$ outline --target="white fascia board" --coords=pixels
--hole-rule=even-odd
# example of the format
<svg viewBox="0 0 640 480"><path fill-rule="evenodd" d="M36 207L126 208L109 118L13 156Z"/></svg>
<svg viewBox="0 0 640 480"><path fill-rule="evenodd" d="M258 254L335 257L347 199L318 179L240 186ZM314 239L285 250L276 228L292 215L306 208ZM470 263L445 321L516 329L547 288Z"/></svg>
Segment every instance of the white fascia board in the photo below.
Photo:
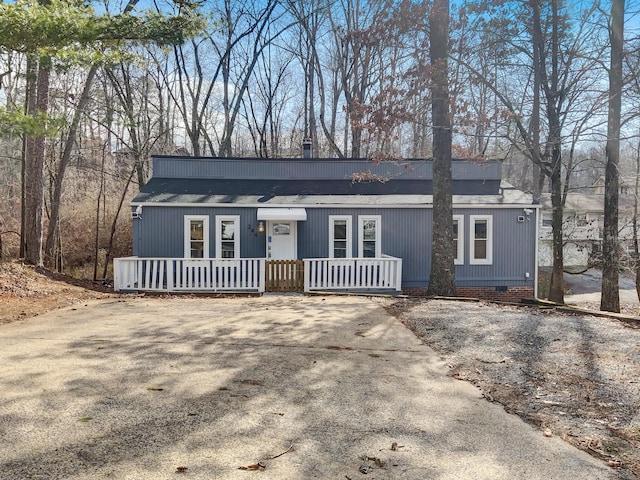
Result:
<svg viewBox="0 0 640 480"><path fill-rule="evenodd" d="M174 203L170 202L130 202L132 207L142 206L145 207L185 207L192 208L196 207L215 208L303 208L307 209L316 208L347 208L370 209L432 209L434 204L340 204L336 203L326 204L279 204L251 203L242 204L238 203L182 203L178 202ZM453 203L453 209L521 209L526 208L535 209L539 209L541 205L535 204L493 204L489 203L467 204Z"/></svg>

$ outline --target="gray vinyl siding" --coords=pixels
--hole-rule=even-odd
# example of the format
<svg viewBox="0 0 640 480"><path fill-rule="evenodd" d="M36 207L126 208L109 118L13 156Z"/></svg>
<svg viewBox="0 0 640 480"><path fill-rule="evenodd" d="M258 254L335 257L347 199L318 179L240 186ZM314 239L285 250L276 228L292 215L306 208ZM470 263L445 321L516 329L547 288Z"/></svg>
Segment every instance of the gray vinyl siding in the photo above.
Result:
<svg viewBox="0 0 640 480"><path fill-rule="evenodd" d="M490 209L456 210L455 214L464 214L465 232L464 256L465 260L464 265L456 266L456 282L458 286L533 286L535 274L535 253L536 212L532 213L528 220L521 207L512 209ZM491 265L470 265L471 215L491 215L493 219L493 260ZM518 217L525 217L524 222L518 222ZM524 275L529 272L529 279Z"/></svg>
<svg viewBox="0 0 640 480"><path fill-rule="evenodd" d="M153 176L159 178L192 178L264 180L269 179L283 180L304 179L350 179L354 173L367 172L389 178L416 179L433 179L433 164L429 160L374 163L365 159L352 160L320 159L244 159L184 157L168 157L158 156L153 158ZM453 178L460 180L501 180L501 161L488 160L482 164L454 159L452 163Z"/></svg>
<svg viewBox="0 0 640 480"><path fill-rule="evenodd" d="M215 257L215 215L239 215L240 256L244 258L264 258L266 250L264 235L257 234L257 213L255 208L221 208L191 207L155 207L147 206L143 208L142 219L133 219L133 254L142 257L159 257L180 258L184 257L184 216L189 215L209 215L209 257Z"/></svg>
<svg viewBox="0 0 640 480"><path fill-rule="evenodd" d="M403 281L426 281L430 259L430 244L431 232L429 226L431 222L432 213L430 209L389 209L316 208L307 210L307 222L298 222L298 252L300 258L327 258L329 254L329 215L350 215L352 219L352 256L357 258L359 241L358 228L359 224L358 217L377 215L381 217L380 231L381 250L382 254L411 260L403 263Z"/></svg>
<svg viewBox="0 0 640 480"><path fill-rule="evenodd" d="M535 275L535 247L536 211L527 219L521 208L505 209L475 208L471 209L454 209L455 214L464 216L464 265L455 266L457 286L533 286ZM298 258L327 258L329 254L329 215L352 215L352 257L358 257L358 215L381 215L381 253L403 259L403 287L419 287L428 285L432 248L432 209L396 209L315 208L307 208L307 221L298 222ZM142 218L133 220L133 241L134 255L142 257L165 257L182 258L184 253L184 215L209 215L209 256L215 258L215 215L240 215L239 229L241 258L265 258L265 234L257 233L257 212L255 208L234 207L222 208L198 207L144 206ZM493 215L493 261L491 265L470 265L469 260L470 250L471 215ZM525 222L518 222L518 217L525 216Z"/></svg>

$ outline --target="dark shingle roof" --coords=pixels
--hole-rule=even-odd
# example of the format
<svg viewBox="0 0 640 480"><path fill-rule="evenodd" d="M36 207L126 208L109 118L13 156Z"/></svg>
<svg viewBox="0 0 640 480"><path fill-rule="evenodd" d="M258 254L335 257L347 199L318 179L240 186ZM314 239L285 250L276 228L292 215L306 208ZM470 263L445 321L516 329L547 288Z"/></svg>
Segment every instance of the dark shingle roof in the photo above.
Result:
<svg viewBox="0 0 640 480"><path fill-rule="evenodd" d="M194 197L224 197L220 203L233 203L239 197L258 196L262 202L277 196L325 196L366 195L380 196L385 195L433 195L432 181L423 179L391 180L384 183L378 181L354 183L350 180L252 180L152 178L142 189L133 202L150 202L157 201L170 203L174 202L193 201ZM453 195L499 195L500 182L496 180L453 180Z"/></svg>

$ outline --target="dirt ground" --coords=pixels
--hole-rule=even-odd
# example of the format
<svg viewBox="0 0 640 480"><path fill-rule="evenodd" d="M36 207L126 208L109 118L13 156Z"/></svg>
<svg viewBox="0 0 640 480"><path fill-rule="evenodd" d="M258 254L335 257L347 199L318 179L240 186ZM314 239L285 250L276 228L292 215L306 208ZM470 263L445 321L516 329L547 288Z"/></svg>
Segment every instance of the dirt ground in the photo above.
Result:
<svg viewBox="0 0 640 480"><path fill-rule="evenodd" d="M557 436L599 458L618 471L621 479L640 478L640 323L566 314L551 310L538 311L532 308L477 303L478 315L472 314L462 323L459 318L460 303L411 299L398 301L385 301L385 306L413 330L428 345L441 354L450 364L451 376L471 382L481 389L487 400L502 404L506 410L537 426L547 434ZM58 308L83 304L90 300L117 297L108 285L86 281L82 282L31 268L16 262L0 262L0 324L16 321ZM572 303L589 308L598 308L592 295L584 298L576 297ZM515 319L521 330L504 329L507 319ZM637 315L638 305L623 305L625 313ZM537 331L527 331L523 324L537 325ZM581 327L575 336L577 323Z"/></svg>
<svg viewBox="0 0 640 480"><path fill-rule="evenodd" d="M617 471L621 480L640 478L640 323L590 315L562 313L549 309L442 300L406 299L387 303L387 309L409 327L427 345L440 353L450 369L450 376L476 384L488 401L500 404L509 412L538 427L545 435L558 437L598 458Z"/></svg>
<svg viewBox="0 0 640 480"><path fill-rule="evenodd" d="M75 280L69 277L26 266L18 262L0 262L0 324L7 323L36 315L52 310L79 304L88 300L107 298L113 295L110 286L97 282Z"/></svg>

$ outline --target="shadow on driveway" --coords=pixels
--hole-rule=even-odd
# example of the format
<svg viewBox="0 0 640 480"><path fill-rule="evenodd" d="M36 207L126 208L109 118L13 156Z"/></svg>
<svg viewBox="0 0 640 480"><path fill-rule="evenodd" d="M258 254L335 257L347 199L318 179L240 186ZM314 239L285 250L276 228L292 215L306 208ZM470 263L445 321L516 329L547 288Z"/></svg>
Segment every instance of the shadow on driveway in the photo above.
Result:
<svg viewBox="0 0 640 480"><path fill-rule="evenodd" d="M599 462L555 438L547 438L501 408L484 400L473 386L447 377L442 361L399 322L368 298L274 296L258 298L140 299L95 302L78 309L68 309L0 327L2 371L0 385L0 479L173 479L180 470L187 479L243 479L257 473L261 479L396 479L599 479L614 478ZM239 467L262 470L253 473Z"/></svg>

